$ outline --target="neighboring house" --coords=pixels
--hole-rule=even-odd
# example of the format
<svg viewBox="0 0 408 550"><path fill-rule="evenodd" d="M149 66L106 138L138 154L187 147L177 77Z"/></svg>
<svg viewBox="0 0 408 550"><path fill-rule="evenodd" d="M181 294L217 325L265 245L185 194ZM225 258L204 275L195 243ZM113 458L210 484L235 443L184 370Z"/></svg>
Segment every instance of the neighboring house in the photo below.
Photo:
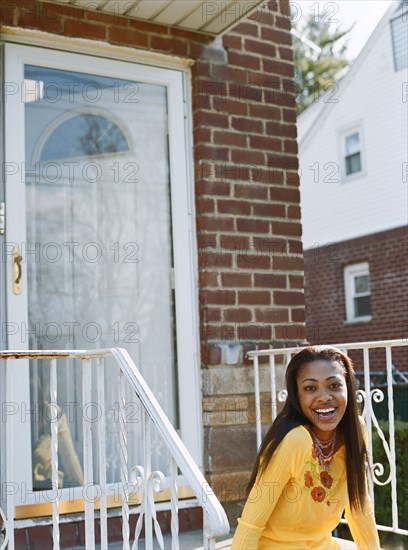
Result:
<svg viewBox="0 0 408 550"><path fill-rule="evenodd" d="M408 73L408 7L406 2L393 2L346 75L312 106L298 117L298 135L301 182L302 224L305 267L305 284L307 340L313 343L335 343L407 338L408 332L408 191L407 153ZM407 356L395 354L394 367L407 371ZM375 357L371 363L373 369L384 367L384 357ZM361 368L362 361L360 356L356 368Z"/></svg>
<svg viewBox="0 0 408 550"><path fill-rule="evenodd" d="M251 364L245 360L245 352L257 346L296 345L304 341L304 304L295 103L290 26L287 1L237 2L150 0L115 2L110 0L12 1L0 5L1 45L4 92L1 159L4 173L2 216L1 319L3 349L78 349L123 347L128 350L195 459L224 503L242 498L255 450L254 413L248 396L253 389ZM51 539L49 527L35 527L31 518L48 516L52 510L44 491L50 484L50 449L48 411L50 376L45 364L30 361L16 368L13 378L13 446L16 515L30 531L16 534L16 545L46 548ZM60 456L60 481L64 487L60 513L84 511L80 493L69 490L82 482L81 371L72 361L69 369L58 366L59 403L62 412L61 437L67 451ZM118 439L116 370L106 378L108 483L119 479L120 462L113 445ZM130 424L136 409L129 409L130 467L140 460L141 422ZM60 532L75 546L77 529L72 518ZM153 467L164 468L159 446Z"/></svg>

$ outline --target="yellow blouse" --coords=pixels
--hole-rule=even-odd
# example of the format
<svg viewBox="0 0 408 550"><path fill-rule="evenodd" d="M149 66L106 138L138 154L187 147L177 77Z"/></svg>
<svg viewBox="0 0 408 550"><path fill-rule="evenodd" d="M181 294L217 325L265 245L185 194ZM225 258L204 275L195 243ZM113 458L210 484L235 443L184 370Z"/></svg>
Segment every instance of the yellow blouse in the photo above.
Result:
<svg viewBox="0 0 408 550"><path fill-rule="evenodd" d="M357 513L349 508L346 475L345 452L344 444L335 454L330 468L327 473L320 466L314 451L311 435L304 426L298 426L290 431L281 442L263 473L259 475L249 495L232 542L231 550L278 549L304 549L309 548L329 550L339 548L338 543L332 538L331 533L337 526L344 510L355 543L358 549L376 550L380 548L373 512L368 497L364 511Z"/></svg>

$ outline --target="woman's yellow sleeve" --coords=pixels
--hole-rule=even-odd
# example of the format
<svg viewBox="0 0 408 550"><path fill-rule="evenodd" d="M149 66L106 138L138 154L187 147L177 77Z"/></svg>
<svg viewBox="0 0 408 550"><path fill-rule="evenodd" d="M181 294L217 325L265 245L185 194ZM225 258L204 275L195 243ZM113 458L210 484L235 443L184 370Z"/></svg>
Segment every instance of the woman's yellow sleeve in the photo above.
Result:
<svg viewBox="0 0 408 550"><path fill-rule="evenodd" d="M299 436L294 433L295 429L288 433L278 447L266 468L258 477L249 495L241 516L238 520L238 525L231 546L231 550L255 550L258 546L258 541L286 484L294 474L301 446L299 442Z"/></svg>

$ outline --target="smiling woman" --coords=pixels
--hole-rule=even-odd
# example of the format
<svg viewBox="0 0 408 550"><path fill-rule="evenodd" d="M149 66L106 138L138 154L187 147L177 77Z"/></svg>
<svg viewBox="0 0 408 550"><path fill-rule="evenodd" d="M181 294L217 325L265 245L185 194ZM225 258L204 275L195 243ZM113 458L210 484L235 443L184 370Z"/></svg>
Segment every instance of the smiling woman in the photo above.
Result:
<svg viewBox="0 0 408 550"><path fill-rule="evenodd" d="M248 487L248 498L231 545L231 550L296 548L335 549L341 548L331 534L338 524L344 511L357 549L380 549L379 540L367 488L365 469L367 454L365 439L365 425L358 413L355 376L352 361L337 348L323 346L312 346L302 350L293 357L288 366L286 376L288 396L285 405L263 440Z"/></svg>

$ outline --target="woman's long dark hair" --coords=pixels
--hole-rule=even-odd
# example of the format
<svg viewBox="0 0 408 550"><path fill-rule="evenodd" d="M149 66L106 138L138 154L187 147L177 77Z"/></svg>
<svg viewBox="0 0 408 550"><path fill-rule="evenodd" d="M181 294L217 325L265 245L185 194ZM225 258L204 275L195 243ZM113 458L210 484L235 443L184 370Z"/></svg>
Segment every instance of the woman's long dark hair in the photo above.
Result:
<svg viewBox="0 0 408 550"><path fill-rule="evenodd" d="M271 459L275 451L288 432L300 425L311 425L311 423L303 413L299 401L297 385L297 375L304 364L320 360L333 362L343 367L347 388L348 399L345 413L338 426L338 430L345 445L346 457L347 486L350 506L355 510L361 509L364 503L366 493L365 486L366 482L365 463L367 456L367 452L358 416L358 406L356 398L356 381L352 361L337 348L326 346L312 346L303 349L294 356L289 363L286 372L287 399L282 410L263 439L247 489L248 494L255 483L258 473L262 473Z"/></svg>

